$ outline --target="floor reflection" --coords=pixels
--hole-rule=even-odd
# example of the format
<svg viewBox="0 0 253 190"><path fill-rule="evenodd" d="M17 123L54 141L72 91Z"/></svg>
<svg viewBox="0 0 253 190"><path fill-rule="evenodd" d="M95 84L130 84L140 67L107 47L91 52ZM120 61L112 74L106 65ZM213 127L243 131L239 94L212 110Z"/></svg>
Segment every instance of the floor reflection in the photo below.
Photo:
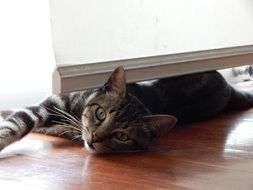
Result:
<svg viewBox="0 0 253 190"><path fill-rule="evenodd" d="M229 135L228 135L225 143L224 152L227 153L232 151L245 149L248 146L252 146L253 144L253 119L244 119L240 121L241 122L235 124L234 129L230 131Z"/></svg>

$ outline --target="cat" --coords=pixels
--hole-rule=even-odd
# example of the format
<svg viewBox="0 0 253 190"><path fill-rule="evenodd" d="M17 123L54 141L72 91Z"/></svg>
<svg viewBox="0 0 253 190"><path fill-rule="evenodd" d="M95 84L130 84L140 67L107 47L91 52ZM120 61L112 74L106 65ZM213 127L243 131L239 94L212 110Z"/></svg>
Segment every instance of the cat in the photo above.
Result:
<svg viewBox="0 0 253 190"><path fill-rule="evenodd" d="M148 84L138 83L126 84L126 77L123 67L118 67L112 72L107 81L102 87L78 92L65 93L51 96L36 106L32 106L12 112L13 111L1 112L4 119L0 124L0 151L12 143L19 140L32 131L53 135L62 136L83 142L85 146L90 152L96 153L129 152L142 151L147 150L151 142L162 135L167 134L170 129L177 123L186 123L210 118L229 110L245 109L253 105L253 96L252 94L239 91L230 86L220 74L216 71L212 71L162 79L151 82Z"/></svg>

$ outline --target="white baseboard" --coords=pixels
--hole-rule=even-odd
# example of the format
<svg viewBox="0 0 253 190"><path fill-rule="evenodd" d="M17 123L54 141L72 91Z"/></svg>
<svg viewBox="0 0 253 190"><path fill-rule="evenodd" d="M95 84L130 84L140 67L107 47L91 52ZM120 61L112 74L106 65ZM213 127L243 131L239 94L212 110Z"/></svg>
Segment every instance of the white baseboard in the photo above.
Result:
<svg viewBox="0 0 253 190"><path fill-rule="evenodd" d="M98 87L104 83L112 70L119 66L124 66L127 76L127 81L129 82L140 81L159 78L182 75L186 74L219 69L244 65L249 65L253 63L253 45L247 45L245 46L241 46L208 50L191 52L174 54L162 55L147 57L113 61L75 65L63 66L58 66L53 73L53 93L77 91L92 87Z"/></svg>

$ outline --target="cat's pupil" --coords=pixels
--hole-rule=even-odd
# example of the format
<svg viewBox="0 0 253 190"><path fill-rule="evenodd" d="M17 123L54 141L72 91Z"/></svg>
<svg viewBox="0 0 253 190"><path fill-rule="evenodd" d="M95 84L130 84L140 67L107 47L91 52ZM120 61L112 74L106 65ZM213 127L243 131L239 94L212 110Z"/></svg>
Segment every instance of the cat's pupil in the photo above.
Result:
<svg viewBox="0 0 253 190"><path fill-rule="evenodd" d="M104 109L100 107L98 107L95 112L96 118L100 121L104 121L106 117L106 114Z"/></svg>

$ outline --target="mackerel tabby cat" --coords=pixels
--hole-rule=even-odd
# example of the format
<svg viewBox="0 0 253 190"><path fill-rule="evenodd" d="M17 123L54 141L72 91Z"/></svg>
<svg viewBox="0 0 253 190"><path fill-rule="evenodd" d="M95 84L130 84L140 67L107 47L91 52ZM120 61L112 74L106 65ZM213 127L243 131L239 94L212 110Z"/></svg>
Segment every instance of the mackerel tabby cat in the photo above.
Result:
<svg viewBox="0 0 253 190"><path fill-rule="evenodd" d="M149 84L140 83L126 84L126 79L123 67L115 69L105 84L100 88L51 96L36 106L27 107L16 111L1 112L4 119L0 124L0 150L12 143L19 140L32 131L53 135L62 136L83 142L86 148L90 151L96 153L141 151L147 149L152 140L166 134L176 123L178 118L178 123L192 122L213 117L228 110L232 110L245 109L253 105L253 95L244 92L238 91L231 87L219 73L215 71L162 79L150 82Z"/></svg>

